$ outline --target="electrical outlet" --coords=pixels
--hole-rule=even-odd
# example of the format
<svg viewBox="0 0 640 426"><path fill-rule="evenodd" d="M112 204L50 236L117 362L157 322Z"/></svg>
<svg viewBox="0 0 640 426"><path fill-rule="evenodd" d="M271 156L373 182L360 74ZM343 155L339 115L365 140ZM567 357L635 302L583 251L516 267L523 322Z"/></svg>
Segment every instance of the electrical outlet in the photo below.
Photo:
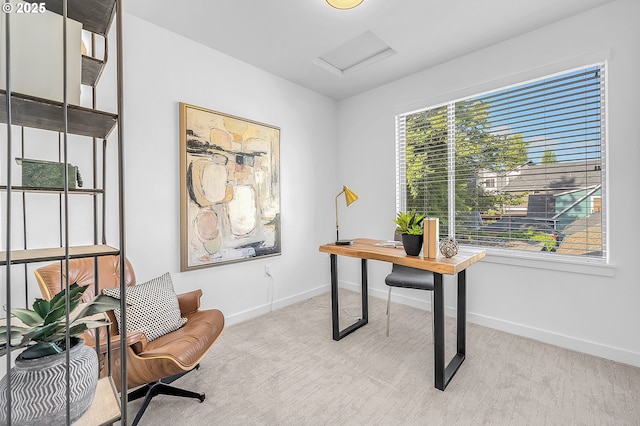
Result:
<svg viewBox="0 0 640 426"><path fill-rule="evenodd" d="M264 273L265 277L270 277L271 275L270 269L270 265L268 264L266 264L264 268Z"/></svg>

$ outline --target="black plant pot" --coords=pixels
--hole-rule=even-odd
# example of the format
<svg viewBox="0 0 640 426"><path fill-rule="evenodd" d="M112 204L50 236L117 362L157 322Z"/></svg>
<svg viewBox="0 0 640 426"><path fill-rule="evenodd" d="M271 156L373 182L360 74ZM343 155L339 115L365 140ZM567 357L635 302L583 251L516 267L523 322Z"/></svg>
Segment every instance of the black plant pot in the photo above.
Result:
<svg viewBox="0 0 640 426"><path fill-rule="evenodd" d="M423 242L423 235L402 234L402 240L405 251L407 255L414 256L418 256L422 250Z"/></svg>

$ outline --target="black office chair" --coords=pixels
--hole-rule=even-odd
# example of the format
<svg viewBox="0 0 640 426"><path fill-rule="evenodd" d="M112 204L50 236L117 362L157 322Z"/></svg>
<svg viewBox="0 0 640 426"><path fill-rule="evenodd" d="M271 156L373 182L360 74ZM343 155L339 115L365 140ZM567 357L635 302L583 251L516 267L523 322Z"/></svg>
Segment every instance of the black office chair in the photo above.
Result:
<svg viewBox="0 0 640 426"><path fill-rule="evenodd" d="M434 295L433 297L434 285L434 276L433 272L423 270L396 264L393 264L392 271L385 279L385 283L389 288L387 306L387 323L386 336L389 337L390 317L390 303L391 291L393 287L409 288L422 290L431 291L431 301L432 317L433 317Z"/></svg>

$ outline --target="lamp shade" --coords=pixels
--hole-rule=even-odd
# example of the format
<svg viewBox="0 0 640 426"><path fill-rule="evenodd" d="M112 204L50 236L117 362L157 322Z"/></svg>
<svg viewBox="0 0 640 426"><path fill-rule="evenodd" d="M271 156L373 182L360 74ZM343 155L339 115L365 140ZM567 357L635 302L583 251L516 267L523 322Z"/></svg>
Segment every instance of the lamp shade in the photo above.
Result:
<svg viewBox="0 0 640 426"><path fill-rule="evenodd" d="M363 2L363 0L326 0L329 5L337 9L349 9L353 8L357 6Z"/></svg>
<svg viewBox="0 0 640 426"><path fill-rule="evenodd" d="M348 206L349 206L360 197L352 191L347 187L343 185L343 190L345 194L346 204Z"/></svg>

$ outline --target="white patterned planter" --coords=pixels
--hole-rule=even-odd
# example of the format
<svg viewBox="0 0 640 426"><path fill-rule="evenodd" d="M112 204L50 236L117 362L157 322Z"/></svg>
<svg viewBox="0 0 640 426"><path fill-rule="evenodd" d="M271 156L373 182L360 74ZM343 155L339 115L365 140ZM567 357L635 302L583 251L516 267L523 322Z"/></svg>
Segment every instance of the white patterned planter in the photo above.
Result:
<svg viewBox="0 0 640 426"><path fill-rule="evenodd" d="M11 377L12 415L12 425L18 426L29 425L52 425L59 426L67 423L66 412L67 399L66 394L66 354L62 353L31 360L24 360L19 355L10 373ZM95 350L84 345L84 340L72 338L72 342L77 341L70 349L70 421L73 422L83 415L92 403L96 389L98 377L98 362ZM7 400L6 395L7 375L0 382L0 424L7 424Z"/></svg>

